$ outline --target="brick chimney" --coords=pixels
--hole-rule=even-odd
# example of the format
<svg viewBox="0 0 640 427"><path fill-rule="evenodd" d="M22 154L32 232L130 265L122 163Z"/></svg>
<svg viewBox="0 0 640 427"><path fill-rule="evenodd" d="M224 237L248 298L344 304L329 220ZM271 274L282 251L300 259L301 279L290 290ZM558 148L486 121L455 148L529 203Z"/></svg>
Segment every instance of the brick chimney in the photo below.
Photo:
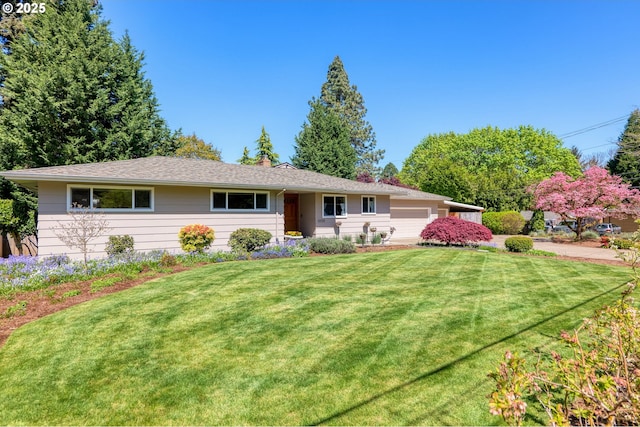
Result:
<svg viewBox="0 0 640 427"><path fill-rule="evenodd" d="M257 167L258 166L267 167L271 167L271 162L268 156L267 155L263 155L261 159L256 162Z"/></svg>

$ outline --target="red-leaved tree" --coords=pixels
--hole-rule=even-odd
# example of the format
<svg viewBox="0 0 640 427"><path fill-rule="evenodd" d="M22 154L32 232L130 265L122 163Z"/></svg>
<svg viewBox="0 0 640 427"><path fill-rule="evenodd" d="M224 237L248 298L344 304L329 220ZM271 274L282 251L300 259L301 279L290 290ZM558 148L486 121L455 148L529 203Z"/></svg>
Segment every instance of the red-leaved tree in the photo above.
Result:
<svg viewBox="0 0 640 427"><path fill-rule="evenodd" d="M425 227L419 236L425 240L433 240L443 242L449 244L467 244L492 240L492 233L488 228L482 225L453 217L445 217L436 219Z"/></svg>
<svg viewBox="0 0 640 427"><path fill-rule="evenodd" d="M584 230L595 222L610 217L622 219L630 215L637 216L640 212L640 192L625 184L620 177L611 174L605 169L595 166L590 168L580 178L573 178L561 172L556 172L552 177L545 180L532 188L535 202L535 208L556 213L563 219L576 234L578 240ZM575 226L571 225L571 221L575 221Z"/></svg>

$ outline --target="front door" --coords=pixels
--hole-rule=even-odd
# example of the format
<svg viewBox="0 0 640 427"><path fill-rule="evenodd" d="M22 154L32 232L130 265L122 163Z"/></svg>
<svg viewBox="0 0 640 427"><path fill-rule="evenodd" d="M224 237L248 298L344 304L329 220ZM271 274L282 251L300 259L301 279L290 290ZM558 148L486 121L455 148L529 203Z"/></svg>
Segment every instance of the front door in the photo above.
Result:
<svg viewBox="0 0 640 427"><path fill-rule="evenodd" d="M290 231L299 231L298 198L298 194L285 194L284 201L284 226L285 232Z"/></svg>

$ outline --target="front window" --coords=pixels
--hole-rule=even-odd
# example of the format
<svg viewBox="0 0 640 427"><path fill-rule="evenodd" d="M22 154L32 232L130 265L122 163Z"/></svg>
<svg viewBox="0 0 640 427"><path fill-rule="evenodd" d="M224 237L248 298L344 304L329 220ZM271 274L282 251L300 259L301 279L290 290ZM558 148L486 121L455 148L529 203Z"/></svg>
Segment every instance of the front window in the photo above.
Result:
<svg viewBox="0 0 640 427"><path fill-rule="evenodd" d="M81 208L85 208L109 210L145 210L149 211L153 209L153 190L149 188L121 187L92 186L86 187L68 186L68 209Z"/></svg>
<svg viewBox="0 0 640 427"><path fill-rule="evenodd" d="M323 217L346 217L347 212L346 205L346 196L323 195Z"/></svg>
<svg viewBox="0 0 640 427"><path fill-rule="evenodd" d="M363 196L362 199L362 213L365 214L375 214L376 212L376 200L375 196Z"/></svg>
<svg viewBox="0 0 640 427"><path fill-rule="evenodd" d="M269 210L269 202L268 192L227 191L215 190L211 190L211 210Z"/></svg>

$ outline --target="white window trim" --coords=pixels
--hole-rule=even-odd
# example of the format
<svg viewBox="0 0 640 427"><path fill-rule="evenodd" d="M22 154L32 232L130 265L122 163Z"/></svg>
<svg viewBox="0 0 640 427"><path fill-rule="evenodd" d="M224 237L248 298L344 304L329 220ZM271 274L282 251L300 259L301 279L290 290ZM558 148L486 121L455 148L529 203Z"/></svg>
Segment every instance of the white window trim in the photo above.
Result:
<svg viewBox="0 0 640 427"><path fill-rule="evenodd" d="M373 198L374 202L374 211L372 212L365 212L363 211L360 213L363 215L376 215L377 213L377 200L376 196L372 195L362 195L361 198L361 204L360 206L362 211L362 208L362 203L365 198L369 199Z"/></svg>
<svg viewBox="0 0 640 427"><path fill-rule="evenodd" d="M322 194L321 203L322 218L347 218L348 206L348 199L347 195L343 194ZM324 206L324 198L326 197L333 197L334 199L334 212L335 210L335 198L338 197L344 197L345 203L344 215L325 215Z"/></svg>
<svg viewBox="0 0 640 427"><path fill-rule="evenodd" d="M83 209L81 208L74 208L70 205L72 200L71 193L71 189L90 189L90 197L93 205L93 194L94 188L103 189L114 189L119 190L123 189L128 190L132 190L132 206L135 206L135 190L143 190L150 191L150 208L96 208L90 207L90 209L100 212L153 212L155 209L155 196L153 187L128 186L112 185L107 184L103 185L67 184L67 200L66 204L67 208L67 212L78 211Z"/></svg>
<svg viewBox="0 0 640 427"><path fill-rule="evenodd" d="M270 212L270 191L258 191L226 189L210 189L210 211L213 212ZM228 206L228 193L243 193L254 194L254 209L230 209L226 207L224 208L213 208L213 198L214 193L225 193L225 205ZM255 196L258 194L265 194L267 197L267 208L255 208L256 200Z"/></svg>

